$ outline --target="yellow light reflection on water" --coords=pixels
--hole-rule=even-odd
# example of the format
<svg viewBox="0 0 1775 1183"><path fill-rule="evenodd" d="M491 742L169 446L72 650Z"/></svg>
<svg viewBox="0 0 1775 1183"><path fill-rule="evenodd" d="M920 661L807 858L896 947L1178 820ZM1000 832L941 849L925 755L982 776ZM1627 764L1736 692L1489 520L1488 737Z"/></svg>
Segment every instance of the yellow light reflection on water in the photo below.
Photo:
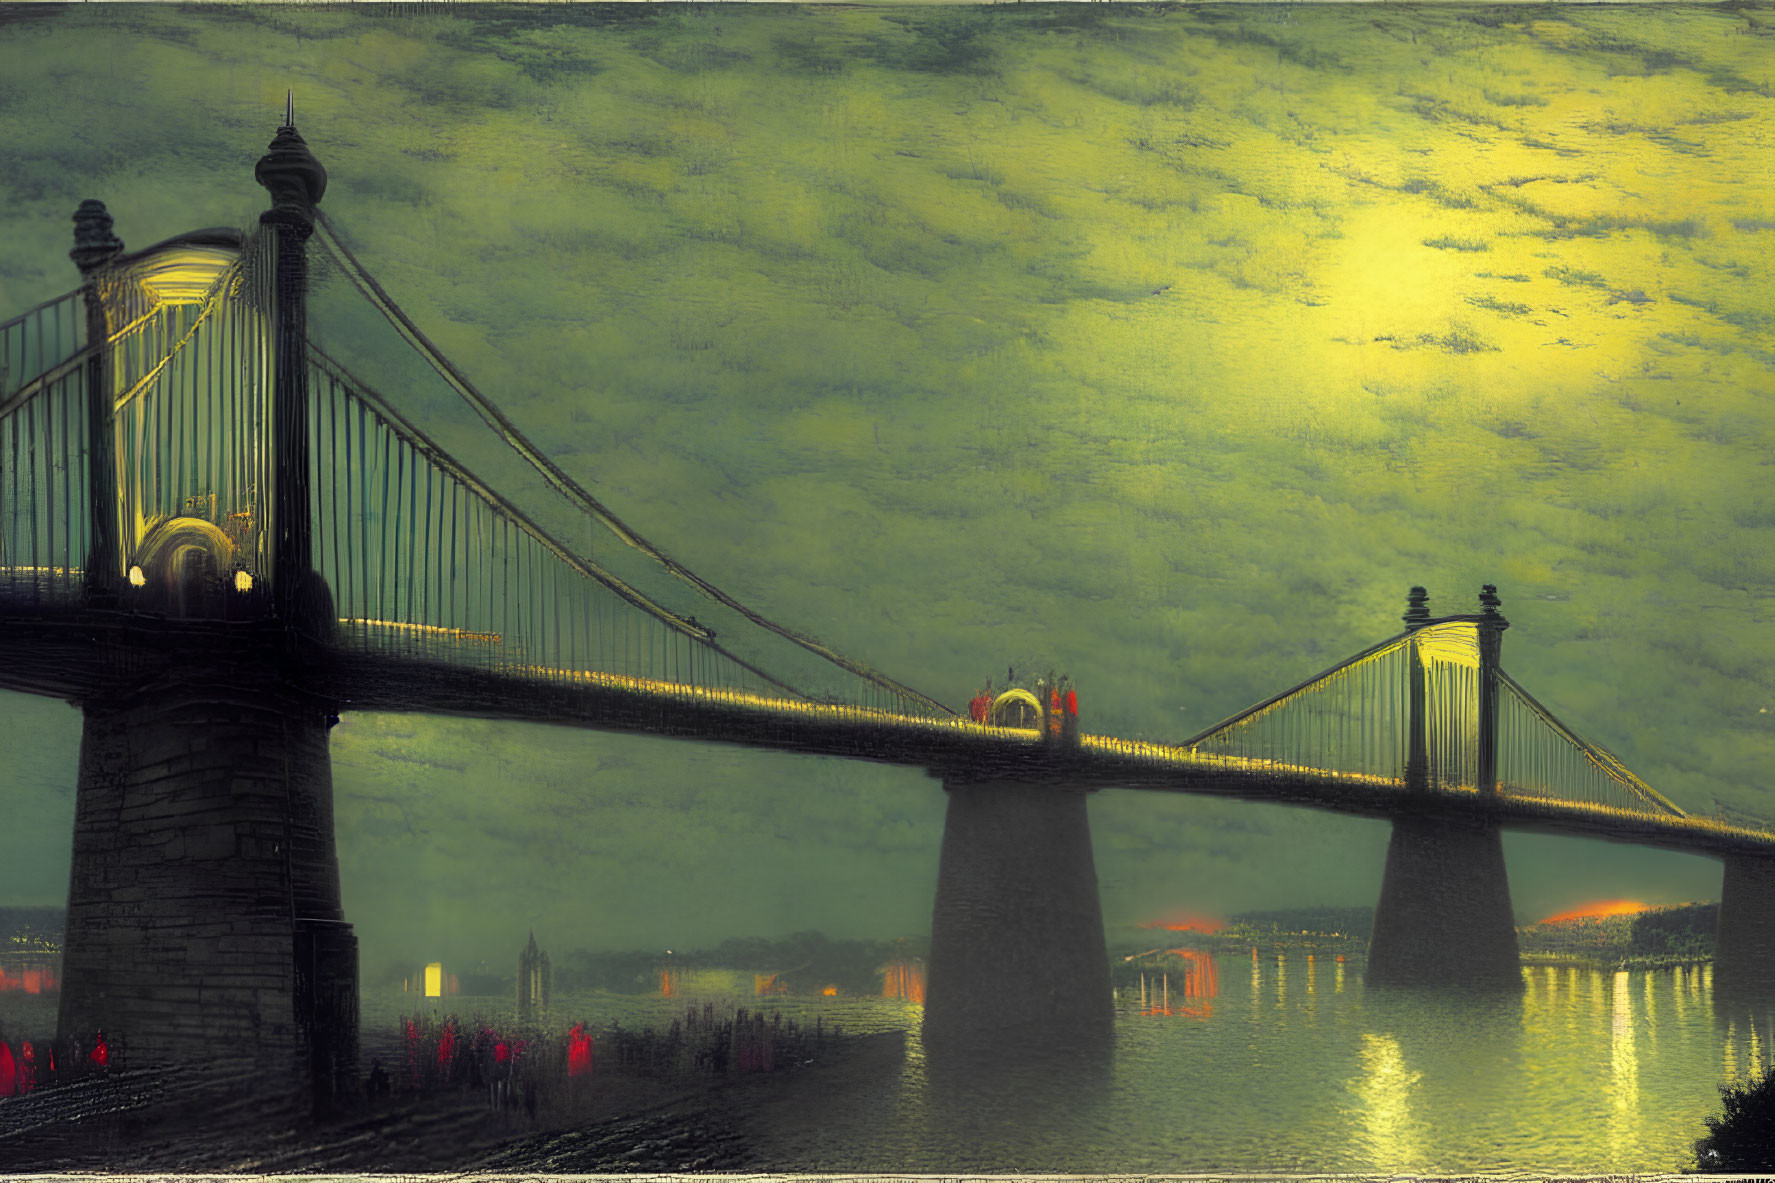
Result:
<svg viewBox="0 0 1775 1183"><path fill-rule="evenodd" d="M1419 1161L1419 1132L1412 1117L1412 1093L1422 1074L1408 1070L1398 1040L1390 1035L1363 1033L1359 1052L1360 1074L1349 1086L1361 1102L1358 1118L1364 1135L1365 1147L1374 1169L1394 1172L1413 1169Z"/></svg>
<svg viewBox="0 0 1775 1183"><path fill-rule="evenodd" d="M429 998L438 998L442 996L442 963L430 963L425 968L425 995Z"/></svg>
<svg viewBox="0 0 1775 1183"><path fill-rule="evenodd" d="M1639 1115L1639 1070L1632 1010L1631 974L1619 970L1613 977L1610 1035L1610 1071L1608 1092L1611 1104L1608 1127L1610 1153L1615 1162L1629 1162L1640 1144Z"/></svg>

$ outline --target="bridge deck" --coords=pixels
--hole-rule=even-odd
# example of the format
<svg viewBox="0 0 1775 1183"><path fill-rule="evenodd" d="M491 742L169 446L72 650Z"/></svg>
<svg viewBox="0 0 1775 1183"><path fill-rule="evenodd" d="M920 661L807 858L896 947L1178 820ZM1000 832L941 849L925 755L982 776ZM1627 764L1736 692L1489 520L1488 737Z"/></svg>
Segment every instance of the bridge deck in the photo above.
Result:
<svg viewBox="0 0 1775 1183"><path fill-rule="evenodd" d="M510 719L718 742L924 768L944 777L1012 780L1090 789L1121 788L1191 793L1324 809L1379 818L1410 814L1469 817L1511 828L1558 832L1716 856L1737 853L1775 855L1775 834L1710 819L1628 811L1587 802L1555 798L1505 784L1492 796L1461 785L1408 794L1401 780L1199 752L1184 746L1085 734L1071 750L1050 746L1033 730L991 727L956 718L933 718L608 673L513 664L481 667L441 659L434 644L402 653L336 648L304 663L303 679L343 710L426 713ZM168 630L166 621L124 613L45 611L30 617L0 615L0 688L79 701L122 662L145 668L194 644L238 644L271 634L260 624L190 623Z"/></svg>

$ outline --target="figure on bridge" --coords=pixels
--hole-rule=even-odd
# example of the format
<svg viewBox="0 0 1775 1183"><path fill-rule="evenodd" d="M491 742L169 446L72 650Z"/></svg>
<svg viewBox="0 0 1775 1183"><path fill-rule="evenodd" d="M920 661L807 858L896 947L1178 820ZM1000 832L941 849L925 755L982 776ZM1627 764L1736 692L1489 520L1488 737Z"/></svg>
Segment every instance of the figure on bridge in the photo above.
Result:
<svg viewBox="0 0 1775 1183"><path fill-rule="evenodd" d="M1061 739L1064 746L1072 747L1077 745L1079 736L1078 727L1078 701L1075 689L1072 686L1068 675L1062 674L1061 679L1064 690L1062 696L1061 731Z"/></svg>
<svg viewBox="0 0 1775 1183"><path fill-rule="evenodd" d="M969 708L970 716L974 722L982 724L987 723L994 696L990 677L988 677L983 690L970 700Z"/></svg>
<svg viewBox="0 0 1775 1183"><path fill-rule="evenodd" d="M1060 682L1054 678L1053 670L1047 673L1047 688L1042 695L1042 737L1050 744L1060 744L1060 719L1065 713L1060 698Z"/></svg>

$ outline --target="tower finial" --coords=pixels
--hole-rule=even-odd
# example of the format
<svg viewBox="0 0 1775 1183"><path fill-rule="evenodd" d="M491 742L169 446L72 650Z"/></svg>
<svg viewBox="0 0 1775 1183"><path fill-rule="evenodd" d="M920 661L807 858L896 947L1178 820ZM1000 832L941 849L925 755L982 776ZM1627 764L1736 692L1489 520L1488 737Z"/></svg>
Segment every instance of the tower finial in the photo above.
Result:
<svg viewBox="0 0 1775 1183"><path fill-rule="evenodd" d="M1482 618L1501 627L1508 627L1500 613L1501 601L1494 585L1487 584L1482 586L1479 597Z"/></svg>
<svg viewBox="0 0 1775 1183"><path fill-rule="evenodd" d="M293 89L286 94L286 123L277 130L266 155L260 159L255 169L255 179L270 192L274 206L260 220L290 220L311 225L315 215L314 208L322 198L327 184L326 170L314 157L293 123Z"/></svg>
<svg viewBox="0 0 1775 1183"><path fill-rule="evenodd" d="M1403 619L1408 631L1421 627L1430 621L1430 613L1427 605L1428 595L1426 589L1421 586L1415 586L1410 589L1408 596L1408 608Z"/></svg>
<svg viewBox="0 0 1775 1183"><path fill-rule="evenodd" d="M124 250L124 243L112 233L113 221L103 202L93 199L84 200L72 218L75 224L75 244L70 256L84 275L103 266Z"/></svg>

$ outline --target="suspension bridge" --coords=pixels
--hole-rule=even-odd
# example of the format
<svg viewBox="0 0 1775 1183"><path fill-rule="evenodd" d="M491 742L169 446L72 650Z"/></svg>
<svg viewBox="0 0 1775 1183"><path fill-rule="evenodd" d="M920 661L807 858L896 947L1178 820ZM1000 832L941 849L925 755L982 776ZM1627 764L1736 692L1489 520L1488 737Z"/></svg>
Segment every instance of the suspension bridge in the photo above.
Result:
<svg viewBox="0 0 1775 1183"><path fill-rule="evenodd" d="M1221 795L1387 818L1394 828L1368 973L1373 982L1520 982L1499 828L1541 829L1713 855L1725 860L1719 970L1749 977L1775 966L1775 831L1684 813L1601 747L1576 735L1502 668L1502 604L1488 586L1471 613L1436 617L1414 588L1400 633L1198 735L1166 743L979 721L741 602L651 542L550 458L403 310L319 207L327 177L295 128L292 110L254 174L273 202L252 228L199 230L129 253L102 203L86 201L74 217L80 287L0 324L0 688L67 699L84 711L61 1019L64 1030L118 1030L141 1055L172 1057L229 1037L325 1098L355 1072L356 946L339 895L326 731L341 710L452 713L683 737L927 768L951 791L936 900L925 1025L936 1043L1003 1021L1108 1029L1110 988L1084 795L1111 787ZM486 449L532 493L503 493L419 425L419 387L472 409ZM365 380L359 323L379 325L396 384Z"/></svg>

